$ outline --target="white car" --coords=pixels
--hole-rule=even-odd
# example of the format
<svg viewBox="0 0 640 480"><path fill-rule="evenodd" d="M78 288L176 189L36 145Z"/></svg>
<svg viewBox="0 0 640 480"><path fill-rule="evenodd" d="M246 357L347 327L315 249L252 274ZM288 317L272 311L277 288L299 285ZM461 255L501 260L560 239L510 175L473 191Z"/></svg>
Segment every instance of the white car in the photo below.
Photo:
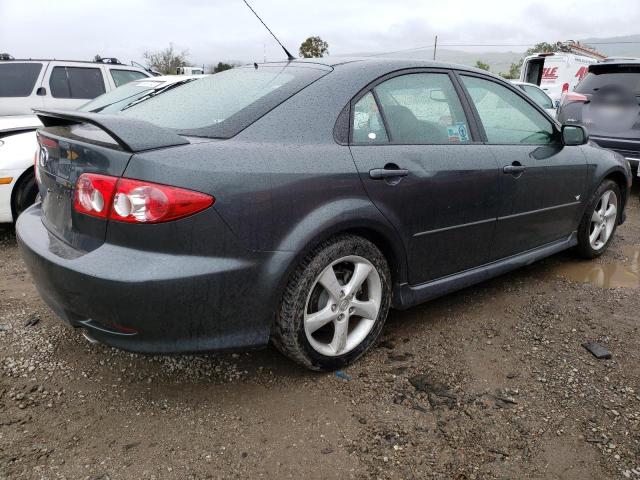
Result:
<svg viewBox="0 0 640 480"><path fill-rule="evenodd" d="M103 59L99 62L48 60L25 60L9 59L0 61L0 116L12 115L31 115L34 108L76 109L88 101L132 81L152 77L154 72L137 67L122 64L116 59Z"/></svg>
<svg viewBox="0 0 640 480"><path fill-rule="evenodd" d="M20 213L34 202L38 192L34 171L34 158L37 148L36 129L43 126L35 115L16 115L0 117L0 224L14 221ZM167 76L148 78L131 82L96 98L82 106L78 110L88 112L115 113L130 105L180 85L204 77L200 76Z"/></svg>
<svg viewBox="0 0 640 480"><path fill-rule="evenodd" d="M547 111L552 118L556 119L557 110L555 104L549 95L542 89L536 85L529 83L518 81L512 81L510 82L522 90L540 106Z"/></svg>

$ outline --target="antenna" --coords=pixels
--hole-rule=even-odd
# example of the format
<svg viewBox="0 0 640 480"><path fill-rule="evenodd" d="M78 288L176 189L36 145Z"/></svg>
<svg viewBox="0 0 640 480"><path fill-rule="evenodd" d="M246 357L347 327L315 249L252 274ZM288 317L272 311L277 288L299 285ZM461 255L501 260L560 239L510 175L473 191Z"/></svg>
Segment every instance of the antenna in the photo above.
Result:
<svg viewBox="0 0 640 480"><path fill-rule="evenodd" d="M243 0L244 2L251 11L259 20L268 31L282 48L287 56L288 60L291 61L295 60L295 58L278 39L265 23L255 11L249 4L247 0Z"/></svg>

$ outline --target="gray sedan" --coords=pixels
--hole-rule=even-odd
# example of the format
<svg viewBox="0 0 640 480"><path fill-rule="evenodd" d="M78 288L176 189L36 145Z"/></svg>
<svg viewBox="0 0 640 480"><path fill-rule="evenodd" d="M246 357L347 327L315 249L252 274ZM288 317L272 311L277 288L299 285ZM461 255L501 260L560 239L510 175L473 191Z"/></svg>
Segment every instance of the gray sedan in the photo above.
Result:
<svg viewBox="0 0 640 480"><path fill-rule="evenodd" d="M337 369L355 360L372 346L382 329L390 308L405 309L572 247L586 259L603 254L623 216L631 181L628 165L619 155L590 144L582 126L559 126L539 105L512 84L481 70L439 63L378 59L318 59L248 65L192 82L112 115L83 112L42 111L36 172L42 200L18 217L17 232L20 250L43 299L68 325L83 328L92 339L115 347L142 352L192 352L259 347L271 341L283 354L311 369Z"/></svg>

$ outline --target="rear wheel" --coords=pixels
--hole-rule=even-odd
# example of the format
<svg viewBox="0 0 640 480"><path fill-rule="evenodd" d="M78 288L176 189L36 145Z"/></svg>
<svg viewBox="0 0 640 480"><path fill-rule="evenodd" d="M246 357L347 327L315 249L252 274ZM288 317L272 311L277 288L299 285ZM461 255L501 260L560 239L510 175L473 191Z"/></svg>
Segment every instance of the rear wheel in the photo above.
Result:
<svg viewBox="0 0 640 480"><path fill-rule="evenodd" d="M12 210L14 221L16 220L20 214L35 202L37 196L38 190L37 184L35 178L34 172L31 170L25 173L18 181L14 188L12 199Z"/></svg>
<svg viewBox="0 0 640 480"><path fill-rule="evenodd" d="M378 336L386 320L390 303L390 276L387 262L378 248L363 238L351 235L343 235L322 244L306 257L293 275L284 294L275 323L272 341L281 352L301 365L314 370L332 370L340 368L354 361L365 353Z"/></svg>
<svg viewBox="0 0 640 480"><path fill-rule="evenodd" d="M607 248L612 239L618 224L621 208L621 194L620 189L614 181L605 180L594 193L586 210L578 230L578 243L577 250L579 254L585 258L591 259L600 256Z"/></svg>

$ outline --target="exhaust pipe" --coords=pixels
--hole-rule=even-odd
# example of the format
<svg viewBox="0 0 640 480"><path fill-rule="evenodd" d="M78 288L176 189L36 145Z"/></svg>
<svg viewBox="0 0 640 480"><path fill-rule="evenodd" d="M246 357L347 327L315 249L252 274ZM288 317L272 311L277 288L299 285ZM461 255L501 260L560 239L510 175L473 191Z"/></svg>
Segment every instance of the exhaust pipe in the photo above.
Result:
<svg viewBox="0 0 640 480"><path fill-rule="evenodd" d="M83 337L89 342L92 344L99 344L100 342L94 338L85 330L83 330L82 333Z"/></svg>

